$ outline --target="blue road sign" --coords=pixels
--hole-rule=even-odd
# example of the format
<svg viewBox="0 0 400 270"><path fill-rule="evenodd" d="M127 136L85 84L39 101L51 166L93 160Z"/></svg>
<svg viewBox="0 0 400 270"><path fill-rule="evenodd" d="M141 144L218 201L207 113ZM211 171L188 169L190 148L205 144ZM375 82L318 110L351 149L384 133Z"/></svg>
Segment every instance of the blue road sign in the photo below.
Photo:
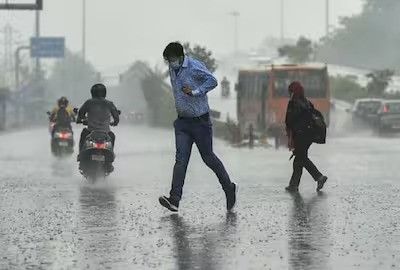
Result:
<svg viewBox="0 0 400 270"><path fill-rule="evenodd" d="M65 38L63 37L42 37L36 38L34 37L30 39L30 49L31 57L36 58L63 58L65 53Z"/></svg>

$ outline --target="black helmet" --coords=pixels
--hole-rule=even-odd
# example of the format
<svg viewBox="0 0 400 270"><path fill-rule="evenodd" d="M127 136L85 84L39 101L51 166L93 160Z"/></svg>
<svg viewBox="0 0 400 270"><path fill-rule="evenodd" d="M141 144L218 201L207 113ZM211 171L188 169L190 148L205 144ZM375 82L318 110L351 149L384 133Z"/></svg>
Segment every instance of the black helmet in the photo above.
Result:
<svg viewBox="0 0 400 270"><path fill-rule="evenodd" d="M63 96L64 97L60 97L57 102L59 107L67 107L69 103L68 99L67 98Z"/></svg>
<svg viewBox="0 0 400 270"><path fill-rule="evenodd" d="M104 84L99 83L92 86L91 91L92 98L105 98L106 96L106 92L107 92L106 88Z"/></svg>

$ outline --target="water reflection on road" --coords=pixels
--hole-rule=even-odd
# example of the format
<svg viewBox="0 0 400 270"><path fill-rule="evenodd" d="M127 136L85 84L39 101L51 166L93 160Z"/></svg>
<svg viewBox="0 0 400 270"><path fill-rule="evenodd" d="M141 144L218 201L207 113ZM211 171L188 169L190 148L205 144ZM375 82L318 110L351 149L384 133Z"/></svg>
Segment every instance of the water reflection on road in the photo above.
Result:
<svg viewBox="0 0 400 270"><path fill-rule="evenodd" d="M331 250L330 230L327 195L322 192L319 192L308 200L304 200L302 195L298 193L291 194L293 201L293 206L290 212L288 223L288 235L289 239L288 243L289 253L289 263L292 269L329 269L328 264L328 260Z"/></svg>

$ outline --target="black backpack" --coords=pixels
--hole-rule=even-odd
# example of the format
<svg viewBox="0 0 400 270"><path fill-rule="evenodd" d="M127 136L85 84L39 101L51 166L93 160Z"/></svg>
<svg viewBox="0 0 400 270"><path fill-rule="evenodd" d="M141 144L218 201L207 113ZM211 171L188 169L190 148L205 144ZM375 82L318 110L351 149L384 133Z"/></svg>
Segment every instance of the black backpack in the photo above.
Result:
<svg viewBox="0 0 400 270"><path fill-rule="evenodd" d="M60 107L56 115L56 123L60 126L69 126L71 122L71 118L67 111L65 107Z"/></svg>
<svg viewBox="0 0 400 270"><path fill-rule="evenodd" d="M326 142L327 125L321 112L313 107L311 110L311 121L310 125L311 129L312 142L314 142L318 144L325 144Z"/></svg>

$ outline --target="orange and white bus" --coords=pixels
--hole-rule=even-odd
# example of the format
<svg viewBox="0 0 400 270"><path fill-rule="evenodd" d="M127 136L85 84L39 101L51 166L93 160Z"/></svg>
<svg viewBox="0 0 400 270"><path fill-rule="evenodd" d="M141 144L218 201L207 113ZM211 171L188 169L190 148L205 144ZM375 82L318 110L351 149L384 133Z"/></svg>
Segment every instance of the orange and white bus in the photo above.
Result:
<svg viewBox="0 0 400 270"><path fill-rule="evenodd" d="M237 89L237 116L241 131L246 132L252 126L255 130L265 133L276 133L284 130L285 126L285 117L287 106L289 100L288 87L291 82L298 81L302 84L305 90L305 95L324 116L327 123L329 125L331 103L330 101L329 78L326 66L320 67L314 67L294 65L284 65L280 66L273 66L261 69L245 70L239 70Z"/></svg>

